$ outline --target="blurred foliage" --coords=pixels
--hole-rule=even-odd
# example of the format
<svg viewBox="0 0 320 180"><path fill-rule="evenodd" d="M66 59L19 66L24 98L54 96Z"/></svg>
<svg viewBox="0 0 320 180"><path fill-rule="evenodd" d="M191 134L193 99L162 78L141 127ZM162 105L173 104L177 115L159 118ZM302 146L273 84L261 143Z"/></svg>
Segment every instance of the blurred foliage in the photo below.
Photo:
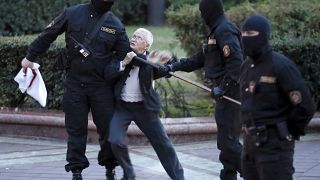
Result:
<svg viewBox="0 0 320 180"><path fill-rule="evenodd" d="M12 35L31 34L37 32L39 32L45 28L52 20L56 16L61 13L63 9L71 5L76 4L80 2L85 2L85 0L40 0L42 1L36 0L0 0L0 34L5 36Z"/></svg>
<svg viewBox="0 0 320 180"><path fill-rule="evenodd" d="M228 17L240 27L241 27L246 18L252 15L256 14L260 14L266 16L270 21L272 25L273 37L285 36L294 38L305 37L320 37L320 0L309 0L305 1L295 0L266 0L259 3L249 3L248 1L238 6L232 7L227 13Z"/></svg>
<svg viewBox="0 0 320 180"><path fill-rule="evenodd" d="M90 2L90 0L0 0L0 36L11 36L18 35L39 33L57 16L67 7L77 4L81 3ZM147 19L146 13L147 11L147 0L139 0L131 1L121 0L117 0L113 7L113 11L120 19L120 20L126 24L130 24L137 23L141 24L146 23Z"/></svg>
<svg viewBox="0 0 320 180"><path fill-rule="evenodd" d="M180 8L185 5L197 5L197 7L200 0L169 0L170 8L175 10ZM224 5L224 7L227 11L230 7L237 5L246 1L247 0L225 0L223 1ZM254 2L261 1L263 0L252 0L249 2Z"/></svg>
<svg viewBox="0 0 320 180"><path fill-rule="evenodd" d="M41 107L33 99L21 93L18 89L18 85L13 79L18 72L21 68L21 61L25 55L27 48L30 43L34 38L33 36L28 36L24 37L4 37L0 38L0 55L1 57L0 62L1 66L0 77L0 82L3 86L0 90L1 97L0 104L1 107ZM47 91L48 91L47 106L50 109L60 109L62 105L61 100L62 100L64 73L56 69L55 50L58 47L62 47L64 42L60 39L52 45L48 51L49 52L38 58L42 60L40 70L46 85Z"/></svg>
<svg viewBox="0 0 320 180"><path fill-rule="evenodd" d="M148 0L136 0L132 1L124 0L116 0L114 5L112 9L115 15L117 15L120 19L125 25L140 24L147 24Z"/></svg>
<svg viewBox="0 0 320 180"><path fill-rule="evenodd" d="M170 9L166 12L168 17L167 21L169 24L174 26L177 38L178 38L181 43L181 47L186 50L187 54L191 54L196 50L200 48L201 48L202 41L203 41L206 35L207 30L202 20L198 9L198 5L184 5L178 10L174 10Z"/></svg>
<svg viewBox="0 0 320 180"><path fill-rule="evenodd" d="M179 9L185 5L193 5L198 4L199 0L168 0L168 1L170 5L170 10L175 10Z"/></svg>

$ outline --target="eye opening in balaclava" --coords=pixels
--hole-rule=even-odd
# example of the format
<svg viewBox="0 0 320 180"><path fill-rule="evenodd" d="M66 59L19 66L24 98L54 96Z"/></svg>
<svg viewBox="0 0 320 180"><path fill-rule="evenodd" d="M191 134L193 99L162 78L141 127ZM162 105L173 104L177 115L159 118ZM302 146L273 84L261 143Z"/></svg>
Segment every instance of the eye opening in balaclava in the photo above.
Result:
<svg viewBox="0 0 320 180"><path fill-rule="evenodd" d="M91 4L92 4L94 9L98 14L102 14L110 10L112 6L113 5L115 0L91 0Z"/></svg>
<svg viewBox="0 0 320 180"><path fill-rule="evenodd" d="M215 28L213 27L220 16L224 14L223 5L222 0L201 0L199 4L199 9L201 13L201 17L203 18L205 22L210 28Z"/></svg>
<svg viewBox="0 0 320 180"><path fill-rule="evenodd" d="M255 56L259 56L263 51L263 50L269 46L269 41L271 33L271 26L267 18L263 16L259 15L256 15L249 17L244 23L242 28L242 32L246 31L247 32L251 32L255 31L259 32L258 35L252 36L243 35L242 38L244 46L244 51L246 56L254 57Z"/></svg>

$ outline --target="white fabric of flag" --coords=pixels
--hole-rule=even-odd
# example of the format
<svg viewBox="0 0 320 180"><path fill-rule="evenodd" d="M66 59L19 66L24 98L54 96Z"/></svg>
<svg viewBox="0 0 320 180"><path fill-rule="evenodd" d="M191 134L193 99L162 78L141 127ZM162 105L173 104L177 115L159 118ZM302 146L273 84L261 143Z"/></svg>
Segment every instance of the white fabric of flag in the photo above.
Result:
<svg viewBox="0 0 320 180"><path fill-rule="evenodd" d="M45 107L46 105L47 95L47 91L39 69L40 65L34 62L32 70L31 68L21 69L14 79L19 85L19 88L22 93L26 93L28 94L40 103L41 106Z"/></svg>

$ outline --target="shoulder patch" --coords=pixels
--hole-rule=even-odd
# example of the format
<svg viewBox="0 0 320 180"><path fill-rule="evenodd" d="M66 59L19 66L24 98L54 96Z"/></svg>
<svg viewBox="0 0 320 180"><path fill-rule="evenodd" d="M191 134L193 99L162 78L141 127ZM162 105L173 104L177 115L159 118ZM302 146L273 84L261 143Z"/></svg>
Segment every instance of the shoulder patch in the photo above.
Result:
<svg viewBox="0 0 320 180"><path fill-rule="evenodd" d="M46 28L48 28L52 27L55 23L54 19L53 21L48 24Z"/></svg>
<svg viewBox="0 0 320 180"><path fill-rule="evenodd" d="M112 34L116 34L116 30L114 29L109 28L102 26L101 29L101 31Z"/></svg>
<svg viewBox="0 0 320 180"><path fill-rule="evenodd" d="M290 92L289 93L289 97L292 104L295 105L300 104L302 101L302 96L300 91L292 91Z"/></svg>
<svg viewBox="0 0 320 180"><path fill-rule="evenodd" d="M209 37L208 44L208 45L212 44L216 44L216 39L210 39Z"/></svg>
<svg viewBox="0 0 320 180"><path fill-rule="evenodd" d="M223 51L224 57L229 57L230 53L230 49L229 45L226 45L223 47Z"/></svg>
<svg viewBox="0 0 320 180"><path fill-rule="evenodd" d="M277 80L276 77L270 76L261 76L259 82L264 83L275 84Z"/></svg>

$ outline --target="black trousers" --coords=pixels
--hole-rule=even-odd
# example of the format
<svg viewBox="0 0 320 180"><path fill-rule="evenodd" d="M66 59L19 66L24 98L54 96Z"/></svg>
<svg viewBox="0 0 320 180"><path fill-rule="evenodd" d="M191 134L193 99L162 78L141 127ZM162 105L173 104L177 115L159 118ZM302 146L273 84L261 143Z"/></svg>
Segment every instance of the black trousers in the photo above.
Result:
<svg viewBox="0 0 320 180"><path fill-rule="evenodd" d="M89 86L83 85L79 87L66 86L63 99L63 103L65 115L65 124L68 135L68 143L66 160L69 162L65 167L66 171L77 169L83 169L89 167L89 162L85 155L88 130L88 114L91 109L94 124L96 125L99 136L99 143L101 148L98 155L98 161L101 166L106 166L106 168L113 168L116 164L116 159L113 154L109 141L108 143L109 126L114 109L114 99L112 87L102 86Z"/></svg>
<svg viewBox="0 0 320 180"><path fill-rule="evenodd" d="M240 106L234 103L224 99L220 99L216 101L215 113L215 117L217 125L218 130L217 135L217 146L220 151L219 160L223 164L223 168L220 173L220 178L223 180L233 180L237 179L237 172L241 173L241 160L242 146L239 141L239 137L241 132L242 124L240 120ZM235 99L239 99L239 89L234 88L229 91L227 95Z"/></svg>
<svg viewBox="0 0 320 180"><path fill-rule="evenodd" d="M286 139L281 139L275 126L274 128L269 128L266 130L267 136L267 141L257 148L256 144L255 146L256 140L255 136L248 134L244 134L244 146L242 158L243 175L246 180L292 180L292 176L294 172L293 162L294 148L295 143L294 140L289 141Z"/></svg>
<svg viewBox="0 0 320 180"><path fill-rule="evenodd" d="M124 172L124 177L128 178L135 177L135 173L129 156L128 149L128 138L126 133L131 121L134 121L136 124L149 140L155 151L162 165L170 177L175 180L184 180L183 169L179 161L173 146L169 138L166 133L162 124L158 116L158 113L147 110L144 105L143 102L131 103L121 101L117 104L116 109L111 122L109 140L119 163L122 167Z"/></svg>

